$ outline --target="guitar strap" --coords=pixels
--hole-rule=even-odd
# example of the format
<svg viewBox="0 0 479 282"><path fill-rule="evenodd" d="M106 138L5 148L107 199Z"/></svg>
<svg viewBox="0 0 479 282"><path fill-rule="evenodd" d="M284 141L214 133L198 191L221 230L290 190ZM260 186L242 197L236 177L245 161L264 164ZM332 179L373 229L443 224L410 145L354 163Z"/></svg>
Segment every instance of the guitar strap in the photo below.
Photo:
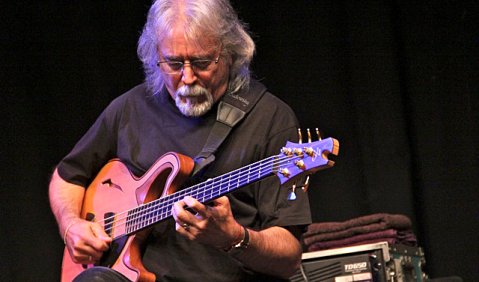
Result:
<svg viewBox="0 0 479 282"><path fill-rule="evenodd" d="M234 94L229 93L223 96L223 97L219 103L216 120L202 150L194 159L195 165L192 176L196 175L212 162L213 162L215 158L214 154L229 134L235 125L239 123L249 112L266 91L267 90L265 86L255 80L251 80L250 84L248 89L244 89Z"/></svg>

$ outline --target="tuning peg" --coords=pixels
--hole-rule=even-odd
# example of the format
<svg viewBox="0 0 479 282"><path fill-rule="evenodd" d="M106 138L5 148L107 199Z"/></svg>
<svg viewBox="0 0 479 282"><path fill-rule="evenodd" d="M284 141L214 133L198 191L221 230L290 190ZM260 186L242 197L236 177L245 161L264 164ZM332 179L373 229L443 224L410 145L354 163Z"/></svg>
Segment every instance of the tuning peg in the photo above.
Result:
<svg viewBox="0 0 479 282"><path fill-rule="evenodd" d="M289 170L286 168L282 168L279 170L279 174L280 172L284 177L288 178L291 174Z"/></svg>
<svg viewBox="0 0 479 282"><path fill-rule="evenodd" d="M302 144L302 133L300 128L298 128L298 136L299 138L298 143L301 144Z"/></svg>
<svg viewBox="0 0 479 282"><path fill-rule="evenodd" d="M285 155L289 157L293 155L293 150L291 148L283 147L281 150L281 152Z"/></svg>
<svg viewBox="0 0 479 282"><path fill-rule="evenodd" d="M310 157L314 157L315 156L315 152L313 148L311 147L306 147L303 149L306 154Z"/></svg>
<svg viewBox="0 0 479 282"><path fill-rule="evenodd" d="M288 200L291 201L297 200L296 199L296 194L295 192L296 188L296 184L293 184L292 188L288 195Z"/></svg>
<svg viewBox="0 0 479 282"><path fill-rule="evenodd" d="M304 153L303 154L303 149L299 148L294 148L294 149L293 151L295 155L299 157L303 157Z"/></svg>
<svg viewBox="0 0 479 282"><path fill-rule="evenodd" d="M308 143L311 143L312 142L310 129L308 127L307 130Z"/></svg>
<svg viewBox="0 0 479 282"><path fill-rule="evenodd" d="M299 187L305 192L307 192L307 191L309 187L309 180L310 176L308 174L306 178L306 179L302 186Z"/></svg>
<svg viewBox="0 0 479 282"><path fill-rule="evenodd" d="M322 137L321 136L318 128L315 128L318 139L318 140L322 140Z"/></svg>
<svg viewBox="0 0 479 282"><path fill-rule="evenodd" d="M303 160L297 160L294 162L297 167L302 170L305 170L306 168L305 164Z"/></svg>

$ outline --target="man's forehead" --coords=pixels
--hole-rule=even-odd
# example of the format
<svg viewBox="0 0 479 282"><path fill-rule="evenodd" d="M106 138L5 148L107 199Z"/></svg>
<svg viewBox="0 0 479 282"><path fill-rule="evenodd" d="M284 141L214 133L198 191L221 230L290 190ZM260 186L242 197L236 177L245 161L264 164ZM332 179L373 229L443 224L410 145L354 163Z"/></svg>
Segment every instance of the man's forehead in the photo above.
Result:
<svg viewBox="0 0 479 282"><path fill-rule="evenodd" d="M173 38L165 38L159 45L159 50L160 54L165 55L180 55L184 56L189 55L199 56L210 55L216 51L219 44L212 40L205 39L191 40L176 40Z"/></svg>
<svg viewBox="0 0 479 282"><path fill-rule="evenodd" d="M204 52L208 53L218 45L219 40L206 31L199 29L189 29L182 24L177 22L170 30L162 32L158 37L160 41L159 46L160 51L182 50L193 50L196 52Z"/></svg>

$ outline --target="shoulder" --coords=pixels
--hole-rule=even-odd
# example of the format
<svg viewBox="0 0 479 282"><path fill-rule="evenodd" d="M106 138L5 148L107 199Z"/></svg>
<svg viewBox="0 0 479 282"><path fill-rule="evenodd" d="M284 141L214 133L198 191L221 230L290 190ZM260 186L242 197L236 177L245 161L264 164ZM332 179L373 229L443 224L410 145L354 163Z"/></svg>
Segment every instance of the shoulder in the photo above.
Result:
<svg viewBox="0 0 479 282"><path fill-rule="evenodd" d="M291 140L292 136L296 136L297 128L299 128L299 122L294 112L290 106L278 97L266 90L254 106L248 115L245 123L243 123L242 131L255 130L254 134L256 139L259 136L263 136L263 141L269 143L274 139L278 139L280 144L285 140Z"/></svg>
<svg viewBox="0 0 479 282"><path fill-rule="evenodd" d="M133 102L137 101L137 102L148 99L153 97L154 96L150 95L144 83L142 83L132 88L126 92L122 94L113 100L110 104L113 106L117 106L122 105L128 102Z"/></svg>
<svg viewBox="0 0 479 282"><path fill-rule="evenodd" d="M112 100L105 110L106 114L119 114L125 111L132 109L138 109L144 108L147 104L151 104L151 102L155 100L155 97L149 93L147 89L145 83L138 85L134 87Z"/></svg>
<svg viewBox="0 0 479 282"><path fill-rule="evenodd" d="M260 115L274 119L276 121L280 122L284 125L297 125L297 120L296 115L290 106L282 100L277 96L273 94L269 91L263 86L266 91L258 102L254 109L255 113ZM252 85L263 85L259 82L255 80L252 81Z"/></svg>
<svg viewBox="0 0 479 282"><path fill-rule="evenodd" d="M291 107L286 103L282 100L273 94L268 91L263 96L259 103L260 106L266 106L270 108L276 112L281 112L281 114L291 116L295 116L295 114Z"/></svg>

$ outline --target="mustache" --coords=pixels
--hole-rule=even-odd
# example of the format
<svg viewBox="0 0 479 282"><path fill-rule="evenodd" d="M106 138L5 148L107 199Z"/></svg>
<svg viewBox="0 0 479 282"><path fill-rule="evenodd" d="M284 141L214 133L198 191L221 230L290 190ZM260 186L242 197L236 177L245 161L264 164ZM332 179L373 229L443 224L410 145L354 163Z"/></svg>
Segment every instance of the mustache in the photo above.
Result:
<svg viewBox="0 0 479 282"><path fill-rule="evenodd" d="M190 86L184 85L177 89L176 93L176 96L187 96L194 97L206 95L210 94L208 90L198 85Z"/></svg>

